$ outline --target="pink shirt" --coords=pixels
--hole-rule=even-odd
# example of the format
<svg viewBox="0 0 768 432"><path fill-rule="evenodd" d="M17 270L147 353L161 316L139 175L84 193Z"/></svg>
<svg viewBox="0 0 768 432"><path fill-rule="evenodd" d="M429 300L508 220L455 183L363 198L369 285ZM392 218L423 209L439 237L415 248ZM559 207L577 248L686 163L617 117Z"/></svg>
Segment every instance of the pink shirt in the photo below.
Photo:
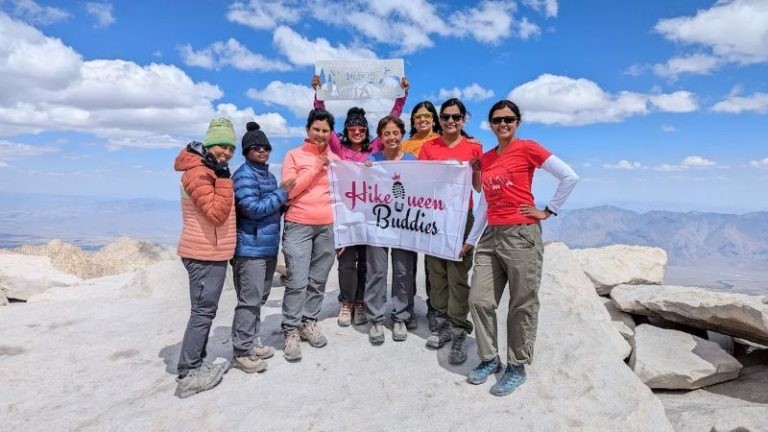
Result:
<svg viewBox="0 0 768 432"><path fill-rule="evenodd" d="M327 172L329 166L323 165L318 156L325 156L330 160L340 160L337 155L329 151L327 146L321 154L315 144L305 140L301 147L290 150L285 157L282 169L282 181L295 178L295 184L289 193L290 204L284 220L309 225L324 225L333 223L333 215L331 209L331 196Z"/></svg>

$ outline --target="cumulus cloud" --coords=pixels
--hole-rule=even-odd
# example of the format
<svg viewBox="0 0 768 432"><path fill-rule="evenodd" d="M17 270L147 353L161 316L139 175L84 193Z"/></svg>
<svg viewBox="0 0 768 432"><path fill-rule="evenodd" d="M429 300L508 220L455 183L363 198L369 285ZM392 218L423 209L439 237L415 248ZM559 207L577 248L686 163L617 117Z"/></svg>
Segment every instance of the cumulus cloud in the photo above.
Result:
<svg viewBox="0 0 768 432"><path fill-rule="evenodd" d="M216 42L203 49L195 51L189 44L184 45L179 48L180 53L185 64L210 69L214 69L218 70L225 66L230 66L240 70L251 71L286 71L291 69L291 66L281 61L268 59L263 55L251 52L248 48L238 41L230 37L226 42Z"/></svg>
<svg viewBox="0 0 768 432"><path fill-rule="evenodd" d="M15 17L19 18L27 22L38 25L48 25L65 20L70 17L69 13L59 8L47 6L41 6L33 0L11 0L10 2L13 6L12 13Z"/></svg>
<svg viewBox="0 0 768 432"><path fill-rule="evenodd" d="M681 165L694 168L713 167L717 165L717 163L701 156L688 156L681 161Z"/></svg>
<svg viewBox="0 0 768 432"><path fill-rule="evenodd" d="M494 97L494 91L485 89L477 83L473 83L467 87L461 88L456 87L449 89L440 88L439 92L438 99L443 100L455 97L467 101L480 101Z"/></svg>
<svg viewBox="0 0 768 432"><path fill-rule="evenodd" d="M261 30L274 28L280 24L285 23L294 23L301 19L303 2L279 0L278 1L252 0L248 2L236 2L229 6L227 16L229 21L248 26L252 28Z"/></svg>
<svg viewBox="0 0 768 432"><path fill-rule="evenodd" d="M749 165L754 168L767 169L768 169L768 157L765 158L757 160L753 160L749 162Z"/></svg>
<svg viewBox="0 0 768 432"><path fill-rule="evenodd" d="M693 45L710 51L711 55L693 55L681 58L673 59L655 69L659 75L676 76L682 73L706 73L727 62L733 62L742 64L761 63L768 61L768 3L764 0L722 0L715 3L711 8L697 11L695 15L659 20L654 29L668 40L679 43Z"/></svg>
<svg viewBox="0 0 768 432"><path fill-rule="evenodd" d="M455 32L460 36L468 35L481 42L497 44L510 35L513 21L513 17L508 11L515 11L515 3L507 1L484 1L477 7L471 8L465 11L456 11L449 17L449 21Z"/></svg>
<svg viewBox="0 0 768 432"><path fill-rule="evenodd" d="M342 44L334 47L327 39L319 38L312 40L308 39L286 26L280 26L274 32L273 37L273 41L275 45L282 54L286 56L291 63L298 66L310 66L315 64L318 60L355 59L376 59L377 57L375 53L369 49L356 47L347 47Z"/></svg>
<svg viewBox="0 0 768 432"><path fill-rule="evenodd" d="M725 99L718 102L712 107L712 111L719 112L737 114L744 112L752 112L762 114L768 113L768 93L761 93L757 92L750 96L740 96L736 93L731 95Z"/></svg>
<svg viewBox="0 0 768 432"><path fill-rule="evenodd" d="M603 164L603 167L609 169L632 170L642 169L647 168L639 162L635 162L622 159L614 164Z"/></svg>
<svg viewBox="0 0 768 432"><path fill-rule="evenodd" d="M547 17L556 17L558 13L558 4L557 0L523 0L524 5L544 14Z"/></svg>
<svg viewBox="0 0 768 432"><path fill-rule="evenodd" d="M688 112L696 109L693 93L687 92L677 92L669 94L658 94L650 95L625 91L612 94L605 91L593 81L582 78L576 79L568 77L549 74L543 74L534 80L523 84L510 91L507 98L516 102L523 108L523 119L537 123L576 126L596 123L619 122L628 117L648 114L651 106L661 111L676 112Z"/></svg>
<svg viewBox="0 0 768 432"><path fill-rule="evenodd" d="M525 40L538 35L541 34L541 30L539 26L533 23L529 22L527 18L524 17L517 26L517 30L516 32L518 37Z"/></svg>
<svg viewBox="0 0 768 432"><path fill-rule="evenodd" d="M94 26L98 28L104 28L109 26L116 21L113 15L113 5L109 3L88 2L85 4L86 12L94 18L96 22Z"/></svg>
<svg viewBox="0 0 768 432"><path fill-rule="evenodd" d="M252 109L240 110L229 104L213 104L224 95L219 87L205 82L196 82L180 69L172 65L152 64L144 66L125 60L101 60L83 61L80 55L57 39L47 37L33 27L0 14L0 38L10 43L0 45L0 96L0 136L9 136L47 131L73 131L90 133L102 138L111 146L165 147L202 134L213 116L228 116L244 123L246 119L257 118ZM275 114L263 118L263 130L286 136L297 132L287 127L285 119Z"/></svg>

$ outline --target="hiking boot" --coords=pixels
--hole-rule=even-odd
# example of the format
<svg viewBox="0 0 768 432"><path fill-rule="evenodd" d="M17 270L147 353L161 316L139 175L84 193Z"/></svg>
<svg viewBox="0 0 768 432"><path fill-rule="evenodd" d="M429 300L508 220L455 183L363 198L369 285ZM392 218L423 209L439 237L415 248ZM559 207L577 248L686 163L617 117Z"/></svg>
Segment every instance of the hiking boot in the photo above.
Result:
<svg viewBox="0 0 768 432"><path fill-rule="evenodd" d="M299 333L301 340L306 341L312 346L316 348L324 347L327 343L327 339L322 333L315 320L308 319L299 326Z"/></svg>
<svg viewBox="0 0 768 432"><path fill-rule="evenodd" d="M503 396L511 394L516 388L526 381L526 373L523 365L516 365L508 364L503 376L490 388L490 393L496 396Z"/></svg>
<svg viewBox="0 0 768 432"><path fill-rule="evenodd" d="M369 331L369 342L374 345L382 344L385 340L384 326L380 323L373 323Z"/></svg>
<svg viewBox="0 0 768 432"><path fill-rule="evenodd" d="M412 313L410 318L406 321L405 320L405 325L408 331L409 330L416 330L418 327L418 321L415 315Z"/></svg>
<svg viewBox="0 0 768 432"><path fill-rule="evenodd" d="M405 323L396 321L393 325L393 333L392 337L394 341L405 341L408 334L407 330L407 326Z"/></svg>
<svg viewBox="0 0 768 432"><path fill-rule="evenodd" d="M491 360L483 361L470 372L466 381L471 384L478 385L484 383L490 375L497 373L501 371L501 363L499 358L497 357Z"/></svg>
<svg viewBox="0 0 768 432"><path fill-rule="evenodd" d="M337 322L340 327L345 327L351 325L352 319L353 303L348 301L342 301L338 317Z"/></svg>
<svg viewBox="0 0 768 432"><path fill-rule="evenodd" d="M175 393L178 398L186 398L204 391L210 390L221 382L224 374L228 371L230 366L229 362L225 362L216 364L204 362L199 368L195 369L189 370L186 376L182 378L177 378L178 385Z"/></svg>
<svg viewBox="0 0 768 432"><path fill-rule="evenodd" d="M436 318L436 330L431 333L427 339L426 344L427 348L438 349L444 345L451 340L451 331L450 324L443 318Z"/></svg>
<svg viewBox="0 0 768 432"><path fill-rule="evenodd" d="M249 356L264 360L272 357L275 351L273 347L269 346L262 345L260 338L257 338L256 340L249 350L247 354Z"/></svg>
<svg viewBox="0 0 768 432"><path fill-rule="evenodd" d="M301 360L302 356L300 345L300 337L298 329L292 329L285 332L285 338L284 357L287 361L292 362Z"/></svg>
<svg viewBox="0 0 768 432"><path fill-rule="evenodd" d="M366 315L365 306L363 301L356 301L354 309L354 319L353 321L354 325L365 325L368 321Z"/></svg>
<svg viewBox="0 0 768 432"><path fill-rule="evenodd" d="M427 317L428 325L430 332L435 332L438 328L436 311L432 309L428 309L427 313Z"/></svg>
<svg viewBox="0 0 768 432"><path fill-rule="evenodd" d="M251 356L246 354L246 355L234 357L233 360L233 367L237 368L247 373L262 372L267 369L267 363L266 361L255 356Z"/></svg>
<svg viewBox="0 0 768 432"><path fill-rule="evenodd" d="M452 332L452 344L449 356L449 363L456 365L461 364L466 361L467 356L466 345L466 340L467 334L466 330L458 328L454 328Z"/></svg>

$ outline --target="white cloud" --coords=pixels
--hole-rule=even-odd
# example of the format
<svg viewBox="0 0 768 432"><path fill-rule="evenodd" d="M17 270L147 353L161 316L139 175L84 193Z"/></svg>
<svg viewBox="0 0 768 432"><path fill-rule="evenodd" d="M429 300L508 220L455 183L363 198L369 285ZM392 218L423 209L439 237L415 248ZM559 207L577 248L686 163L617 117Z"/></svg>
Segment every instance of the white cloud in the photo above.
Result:
<svg viewBox="0 0 768 432"><path fill-rule="evenodd" d="M712 110L716 112L739 114L743 112L753 112L761 114L765 114L768 113L768 93L755 93L750 96L740 96L736 93L719 102L712 107Z"/></svg>
<svg viewBox="0 0 768 432"><path fill-rule="evenodd" d="M647 168L639 162L634 162L626 160L621 160L614 164L603 164L603 167L609 169L633 170L642 169Z"/></svg>
<svg viewBox="0 0 768 432"><path fill-rule="evenodd" d="M33 0L11 0L10 3L13 4L13 15L25 21L39 25L49 25L66 19L70 17L69 13L59 8L47 6L41 6Z"/></svg>
<svg viewBox="0 0 768 432"><path fill-rule="evenodd" d="M0 74L4 77L0 82L0 136L9 136L47 131L73 131L90 133L102 138L112 147L119 146L166 147L192 137L201 137L211 117L224 115L241 121L257 117L252 109L238 110L234 105L213 103L223 96L221 89L206 82L195 82L185 73L173 65L153 64L143 66L125 60L101 60L83 61L77 53L57 39L47 37L34 28L0 14L0 37L9 43L0 45ZM287 136L295 133L278 114L263 114L263 130Z"/></svg>
<svg viewBox="0 0 768 432"><path fill-rule="evenodd" d="M749 162L750 167L757 168L768 169L768 157L758 160L753 160Z"/></svg>
<svg viewBox="0 0 768 432"><path fill-rule="evenodd" d="M688 73L691 74L708 74L719 67L723 63L719 58L711 55L701 54L687 55L689 56L676 57L669 59L666 63L653 65L652 69L655 74L659 76L672 79L676 79L679 75Z"/></svg>
<svg viewBox="0 0 768 432"><path fill-rule="evenodd" d="M318 60L355 59L377 59L376 54L372 51L365 48L351 47L349 48L341 44L337 46L332 46L328 40L323 38L318 38L314 40L307 39L291 29L285 26L280 26L275 31L273 37L273 41L275 45L282 54L286 56L291 63L298 66L313 66Z"/></svg>
<svg viewBox="0 0 768 432"><path fill-rule="evenodd" d="M496 44L500 43L502 39L506 38L511 35L511 31L513 20L511 13L516 9L515 3L508 1L489 1L485 0L478 7L472 8L465 11L456 11L449 18L450 24L459 36L469 35L481 42Z"/></svg>
<svg viewBox="0 0 768 432"><path fill-rule="evenodd" d="M658 65L657 73L673 77L683 73L707 73L726 61L744 64L768 62L768 3L764 0L719 0L711 8L697 11L696 15L659 20L654 29L670 41L695 45L710 50L712 56L702 55L694 55L669 61L664 65Z"/></svg>
<svg viewBox="0 0 768 432"><path fill-rule="evenodd" d="M480 129L482 130L489 131L491 130L490 125L490 123L486 120L482 120L479 126Z"/></svg>
<svg viewBox="0 0 768 432"><path fill-rule="evenodd" d="M113 5L109 3L88 2L85 5L87 13L96 19L95 27L100 28L108 27L116 21L113 15Z"/></svg>
<svg viewBox="0 0 768 432"><path fill-rule="evenodd" d="M534 80L523 84L510 91L507 98L519 104L523 110L523 119L537 123L577 126L596 123L619 122L630 116L649 114L649 104L662 111L679 112L687 112L692 109L694 94L687 92L677 92L670 94L659 94L649 95L625 91L614 94L610 94L599 87L595 82L582 78L578 79L550 74L543 74Z"/></svg>
<svg viewBox="0 0 768 432"><path fill-rule="evenodd" d="M8 162L12 160L31 159L47 154L57 152L60 150L55 147L47 145L33 145L13 142L0 139L0 167L5 167L9 166Z"/></svg>
<svg viewBox="0 0 768 432"><path fill-rule="evenodd" d="M654 170L666 172L678 172L686 169L688 168L680 165L669 164L665 163L657 166L653 168Z"/></svg>
<svg viewBox="0 0 768 432"><path fill-rule="evenodd" d="M544 14L547 17L556 17L558 13L558 4L557 0L523 0L524 5Z"/></svg>
<svg viewBox="0 0 768 432"><path fill-rule="evenodd" d="M676 132L677 130L674 126L665 124L661 126L662 131L670 133L672 132Z"/></svg>
<svg viewBox="0 0 768 432"><path fill-rule="evenodd" d="M480 101L494 97L494 91L485 89L477 83L472 83L472 84L462 89L456 87L449 89L440 88L439 92L438 99L445 100L453 97L468 101Z"/></svg>
<svg viewBox="0 0 768 432"><path fill-rule="evenodd" d="M541 30L539 26L533 23L529 22L525 16L517 26L517 36L521 39L527 40L531 37L541 35Z"/></svg>
<svg viewBox="0 0 768 432"><path fill-rule="evenodd" d="M227 17L229 21L248 26L255 29L265 30L274 28L282 23L295 23L301 18L302 14L301 3L296 1L286 1L252 0L248 2L236 2L229 6Z"/></svg>
<svg viewBox="0 0 768 432"><path fill-rule="evenodd" d="M653 95L649 97L649 101L655 106L662 111L669 112L683 113L696 111L698 107L693 93L686 91L677 91L676 93Z"/></svg>
<svg viewBox="0 0 768 432"><path fill-rule="evenodd" d="M214 69L218 70L225 66L230 66L240 70L253 71L286 71L291 69L291 66L281 61L269 59L260 54L254 53L237 40L231 38L224 42L215 42L206 48L196 51L188 44L180 47L179 50L185 63L190 66L196 66L208 69Z"/></svg>
<svg viewBox="0 0 768 432"><path fill-rule="evenodd" d="M688 156L681 161L681 165L687 167L698 168L713 167L717 165L717 163L713 161L707 159L701 156Z"/></svg>

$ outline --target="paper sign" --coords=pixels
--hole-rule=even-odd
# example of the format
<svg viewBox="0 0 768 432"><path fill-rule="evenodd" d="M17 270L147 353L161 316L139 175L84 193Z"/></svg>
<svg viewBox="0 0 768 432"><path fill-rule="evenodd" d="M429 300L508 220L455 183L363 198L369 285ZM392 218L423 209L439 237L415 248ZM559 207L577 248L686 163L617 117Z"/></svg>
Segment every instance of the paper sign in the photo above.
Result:
<svg viewBox="0 0 768 432"><path fill-rule="evenodd" d="M317 61L315 73L320 76L321 87L317 92L317 100L349 100L372 99L392 99L404 96L404 90L400 87L401 79L404 75L404 63L402 59L391 59L389 60L363 60L341 61Z"/></svg>

